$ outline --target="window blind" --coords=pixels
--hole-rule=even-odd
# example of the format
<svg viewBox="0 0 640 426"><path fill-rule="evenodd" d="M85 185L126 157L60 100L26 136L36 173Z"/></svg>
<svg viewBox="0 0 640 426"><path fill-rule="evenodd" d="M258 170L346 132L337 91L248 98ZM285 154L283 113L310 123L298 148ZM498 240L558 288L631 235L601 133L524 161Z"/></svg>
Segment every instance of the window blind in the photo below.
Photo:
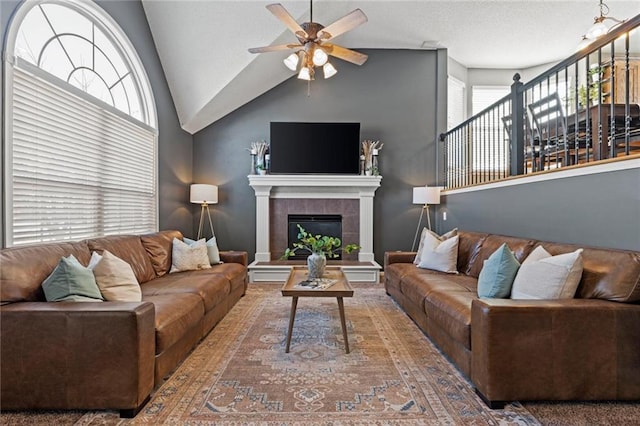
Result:
<svg viewBox="0 0 640 426"><path fill-rule="evenodd" d="M504 136L504 126L501 119L502 113L497 113L500 111L492 111L474 124L474 139L476 142L473 146L473 159L472 166L474 171L504 172L508 169L509 165L508 161L509 157L509 145ZM511 90L509 86L472 86L472 115L478 114L505 96L509 94Z"/></svg>
<svg viewBox="0 0 640 426"><path fill-rule="evenodd" d="M447 129L450 130L464 121L465 117L465 84L461 81L455 78L448 76L447 109Z"/></svg>
<svg viewBox="0 0 640 426"><path fill-rule="evenodd" d="M7 246L51 241L72 240L117 234L138 234L157 230L156 151L156 132L144 125L136 123L74 94L63 87L65 83L55 84L15 66L13 72L12 134L9 160L10 182L7 200Z"/></svg>

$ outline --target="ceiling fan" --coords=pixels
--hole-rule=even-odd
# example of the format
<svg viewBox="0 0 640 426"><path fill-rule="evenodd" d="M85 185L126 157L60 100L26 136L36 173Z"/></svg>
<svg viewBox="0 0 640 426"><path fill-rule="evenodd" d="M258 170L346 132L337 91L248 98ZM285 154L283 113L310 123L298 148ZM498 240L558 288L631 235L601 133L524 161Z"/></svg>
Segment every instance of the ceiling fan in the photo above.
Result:
<svg viewBox="0 0 640 426"><path fill-rule="evenodd" d="M267 5L266 8L288 27L298 39L298 43L274 45L248 49L252 53L262 53L293 49L295 51L284 60L286 66L293 71L298 71L298 78L309 81L314 79L315 67L322 67L325 79L331 77L337 73L336 68L327 60L332 56L361 66L367 60L368 56L359 52L330 43L332 39L353 29L367 21L367 17L360 9L356 9L326 27L313 21L313 4L310 0L310 21L299 25L280 3Z"/></svg>

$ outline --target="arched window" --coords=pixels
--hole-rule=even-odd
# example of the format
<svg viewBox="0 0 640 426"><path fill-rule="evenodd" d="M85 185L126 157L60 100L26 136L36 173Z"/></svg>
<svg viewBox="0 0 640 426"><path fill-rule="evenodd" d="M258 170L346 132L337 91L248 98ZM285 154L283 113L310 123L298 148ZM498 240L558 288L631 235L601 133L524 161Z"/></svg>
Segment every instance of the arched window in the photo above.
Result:
<svg viewBox="0 0 640 426"><path fill-rule="evenodd" d="M133 47L119 26L101 9L91 2L70 0L27 1L18 9L11 23L6 42L7 64L5 76L7 80L5 166L5 238L7 246L62 240L73 240L114 234L151 232L157 230L157 131L155 107L150 85L143 67Z"/></svg>

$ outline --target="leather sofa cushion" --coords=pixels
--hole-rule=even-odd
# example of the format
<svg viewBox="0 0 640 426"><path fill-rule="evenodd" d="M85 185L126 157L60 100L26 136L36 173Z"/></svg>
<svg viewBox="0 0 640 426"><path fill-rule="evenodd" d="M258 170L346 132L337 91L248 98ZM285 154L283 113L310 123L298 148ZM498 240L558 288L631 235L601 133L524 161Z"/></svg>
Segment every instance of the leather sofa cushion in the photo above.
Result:
<svg viewBox="0 0 640 426"><path fill-rule="evenodd" d="M390 281L394 283L399 283L404 276L412 274L421 273L429 273L429 271L422 269L417 268L413 263L406 262L408 263L394 263L386 265L384 270L385 280Z"/></svg>
<svg viewBox="0 0 640 426"><path fill-rule="evenodd" d="M582 254L583 266L583 271L580 283L576 292L575 298L593 298L619 302L634 303L640 302L640 253L631 251L584 247ZM570 244L546 243L539 243L552 255L571 252L584 246Z"/></svg>
<svg viewBox="0 0 640 426"><path fill-rule="evenodd" d="M212 265L212 269L208 270L210 274L216 274L224 276L231 284L231 292L232 292L239 288L244 287L246 279L246 267L238 263L222 263L220 264Z"/></svg>
<svg viewBox="0 0 640 426"><path fill-rule="evenodd" d="M86 242L65 242L45 244L40 244L36 246L20 247L13 247L0 250L0 303L28 301L45 301L45 297L40 284L50 275L62 257L72 254L84 266L88 265L90 258L90 252Z"/></svg>
<svg viewBox="0 0 640 426"><path fill-rule="evenodd" d="M140 236L142 244L149 256L155 273L159 277L165 275L170 270L172 261L172 242L174 238L181 240L184 238L180 231L172 230L168 230Z"/></svg>
<svg viewBox="0 0 640 426"><path fill-rule="evenodd" d="M498 249L503 243L507 244L509 248L514 254L518 262L522 263L523 261L533 249L536 243L535 240L497 235L489 235L483 240L481 245L478 250L477 256L475 257L470 265L467 275L469 275L478 278L486 259Z"/></svg>
<svg viewBox="0 0 640 426"><path fill-rule="evenodd" d="M125 235L121 236L110 236L87 240L90 251L97 251L101 254L103 250L107 250L119 258L130 264L139 283L143 283L154 279L156 275L149 257L143 245L139 236L129 236Z"/></svg>
<svg viewBox="0 0 640 426"><path fill-rule="evenodd" d="M202 300L199 295L188 293L170 294L143 295L143 301L147 301L153 303L155 308L155 323L156 345L155 351L156 355L160 354L164 351L172 346L192 329L198 326L204 315L204 306Z"/></svg>
<svg viewBox="0 0 640 426"><path fill-rule="evenodd" d="M200 270L198 271L188 271L172 274L168 274L145 283L141 285L143 300L147 300L147 296L164 295L194 294L200 297L203 303L206 313L225 300L226 296L231 292L231 286L229 280L222 275L210 273L210 270Z"/></svg>
<svg viewBox="0 0 640 426"><path fill-rule="evenodd" d="M489 234L466 231L459 231L458 255L457 268L459 273L469 275L469 271L475 259L478 255L479 250L483 243Z"/></svg>
<svg viewBox="0 0 640 426"><path fill-rule="evenodd" d="M466 349L471 349L471 335L470 331L471 317L471 305L473 300L477 298L477 293L469 291L455 291L448 290L444 291L430 292L426 297L424 301L424 308L430 321L434 322L452 338L461 343Z"/></svg>
<svg viewBox="0 0 640 426"><path fill-rule="evenodd" d="M434 291L439 292L459 291L472 293L473 295L477 295L477 279L461 275L452 276L451 274L441 273L433 271L429 271L426 273L418 273L407 275L400 281L400 290L405 296L424 309L425 298ZM412 265L417 272L422 270ZM426 313L428 317L430 313L428 310Z"/></svg>

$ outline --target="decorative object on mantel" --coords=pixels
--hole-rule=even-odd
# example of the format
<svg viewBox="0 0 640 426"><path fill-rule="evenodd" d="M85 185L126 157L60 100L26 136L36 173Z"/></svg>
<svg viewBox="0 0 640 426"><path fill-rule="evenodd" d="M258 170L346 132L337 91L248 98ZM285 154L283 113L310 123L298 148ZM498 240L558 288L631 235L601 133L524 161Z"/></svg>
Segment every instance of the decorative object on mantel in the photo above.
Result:
<svg viewBox="0 0 640 426"><path fill-rule="evenodd" d="M293 243L293 249L287 247L281 258L286 260L299 249L307 250L310 254L307 259L307 263L310 279L322 277L326 266L326 259L338 257L337 251L342 251L349 253L361 248L359 245L351 243L343 247L341 239L336 237L317 235L313 235L307 232L301 225L297 224L299 231L297 237L299 241Z"/></svg>
<svg viewBox="0 0 640 426"><path fill-rule="evenodd" d="M268 160L268 156L269 144L264 140L260 141L252 142L250 149L246 149L250 152L251 158L251 169L250 174L254 175L256 174L265 175L268 169L266 162Z"/></svg>
<svg viewBox="0 0 640 426"><path fill-rule="evenodd" d="M412 251L414 251L417 238L422 218L425 211L427 211L428 227L429 231L432 231L431 226L429 210L429 204L440 204L440 187L432 187L424 186L422 187L413 187L413 204L423 204L420 216L412 246Z"/></svg>
<svg viewBox="0 0 640 426"><path fill-rule="evenodd" d="M204 219L205 209L207 214L210 226L212 237L215 237L209 208L209 204L218 204L218 188L216 185L202 184L192 184L190 187L190 199L191 203L201 204L201 211L197 239L198 241L201 237Z"/></svg>
<svg viewBox="0 0 640 426"><path fill-rule="evenodd" d="M385 144L379 141L368 140L364 140L362 143L362 156L364 156L364 174L368 176L372 175L376 176L380 174L378 162L378 158L379 152Z"/></svg>
<svg viewBox="0 0 640 426"><path fill-rule="evenodd" d="M315 67L322 67L325 80L336 74L337 70L328 60L330 55L357 65L361 65L367 60L368 56L359 52L336 45L327 42L334 38L368 21L366 15L359 9L354 10L327 27L313 21L313 6L310 0L310 20L300 25L295 20L280 3L265 6L268 10L287 26L289 30L293 32L298 40L298 43L281 44L249 49L249 53L261 53L295 49L284 61L285 66L293 71L298 71L298 78L308 82L308 97L310 88L310 81L314 79Z"/></svg>

